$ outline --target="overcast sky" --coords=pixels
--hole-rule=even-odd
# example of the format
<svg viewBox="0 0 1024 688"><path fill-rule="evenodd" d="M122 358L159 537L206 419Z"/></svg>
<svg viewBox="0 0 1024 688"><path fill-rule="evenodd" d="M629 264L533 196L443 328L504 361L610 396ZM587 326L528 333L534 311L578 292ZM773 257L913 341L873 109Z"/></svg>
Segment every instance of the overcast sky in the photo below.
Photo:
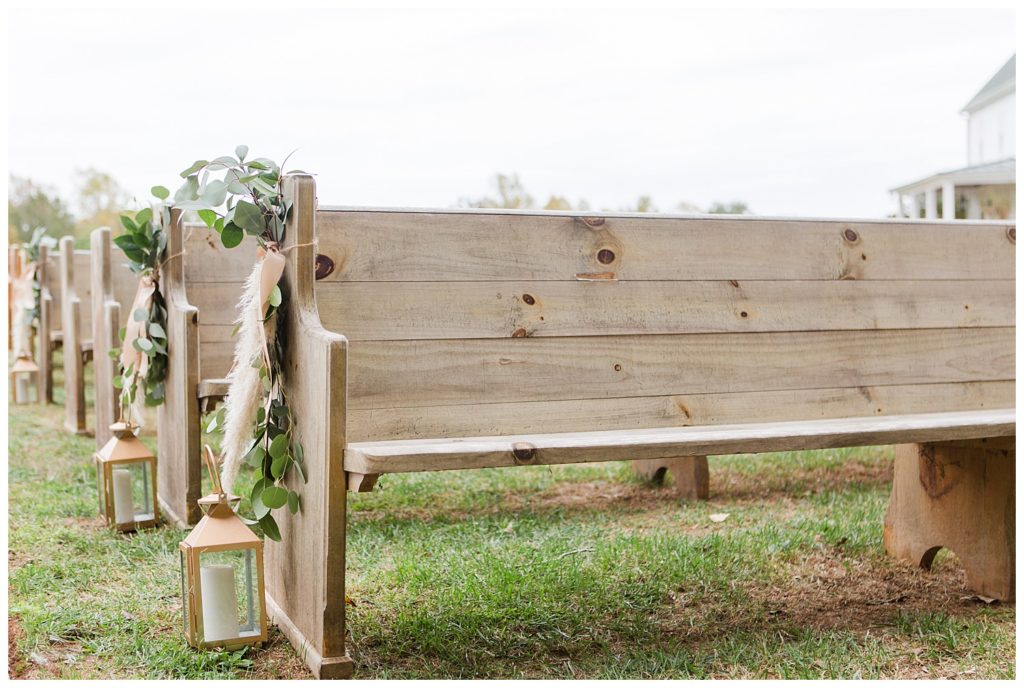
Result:
<svg viewBox="0 0 1024 688"><path fill-rule="evenodd" d="M186 10L11 11L9 27L9 171L72 192L76 168L95 167L108 172L143 199L152 184L178 185L177 173L196 159L226 154L245 142L255 154L280 159L296 147L293 164L317 175L321 204L453 207L460 198L488 193L495 172L518 173L536 198L554 192L599 208L618 208L647 193L663 211L684 201L704 207L713 201L745 200L758 214L879 217L895 209L888 188L945 169L966 165L965 124L959 110L1014 52L1014 14L1010 11L595 11L449 12L288 10L267 23L265 12Z"/></svg>

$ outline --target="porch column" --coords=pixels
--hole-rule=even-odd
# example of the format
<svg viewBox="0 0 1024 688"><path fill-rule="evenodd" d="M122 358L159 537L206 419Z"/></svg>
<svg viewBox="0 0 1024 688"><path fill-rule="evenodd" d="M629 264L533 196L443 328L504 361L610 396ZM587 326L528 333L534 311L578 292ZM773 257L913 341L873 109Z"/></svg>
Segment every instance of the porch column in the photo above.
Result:
<svg viewBox="0 0 1024 688"><path fill-rule="evenodd" d="M915 192L910 195L910 217L914 219L920 219L920 212L921 208L920 203L920 196Z"/></svg>
<svg viewBox="0 0 1024 688"><path fill-rule="evenodd" d="M943 220L951 220L955 219L955 189L953 181L947 181L942 184Z"/></svg>
<svg viewBox="0 0 1024 688"><path fill-rule="evenodd" d="M928 219L937 219L937 196L935 187L929 187L925 193L925 217Z"/></svg>

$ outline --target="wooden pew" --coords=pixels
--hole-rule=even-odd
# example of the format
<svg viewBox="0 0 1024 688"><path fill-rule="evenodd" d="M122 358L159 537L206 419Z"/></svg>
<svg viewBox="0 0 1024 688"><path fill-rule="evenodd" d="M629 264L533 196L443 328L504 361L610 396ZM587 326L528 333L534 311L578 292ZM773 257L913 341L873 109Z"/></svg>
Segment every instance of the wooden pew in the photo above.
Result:
<svg viewBox="0 0 1024 688"><path fill-rule="evenodd" d="M93 230L90 235L90 281L92 297L91 310L92 330L96 426L95 433L97 448L101 447L112 437L108 427L119 418L120 391L113 386L113 378L116 374L117 364L109 355L109 351L120 346L119 331L127 324L139 279L127 266L127 259L119 248L111 243L111 229L104 227Z"/></svg>
<svg viewBox="0 0 1024 688"><path fill-rule="evenodd" d="M287 390L306 458L307 484L293 476L287 485L301 494L302 511L279 519L283 542L267 542L267 594L270 613L318 677L343 677L351 673L345 642L345 489L366 489L383 473L638 459L657 461L682 457L908 443L899 453L885 539L889 551L927 567L939 546L958 548L970 585L983 594L1010 600L1013 594L1014 324L1014 228L1006 223L810 220L492 211L411 211L317 208L313 178L297 175L285 182L294 206L287 228L286 313Z"/></svg>

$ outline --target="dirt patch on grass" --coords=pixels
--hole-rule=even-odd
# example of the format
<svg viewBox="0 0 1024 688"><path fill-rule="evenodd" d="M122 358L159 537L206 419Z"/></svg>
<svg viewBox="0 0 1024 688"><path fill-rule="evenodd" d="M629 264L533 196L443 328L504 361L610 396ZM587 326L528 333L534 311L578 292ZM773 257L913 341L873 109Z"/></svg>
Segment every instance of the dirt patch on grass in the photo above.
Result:
<svg viewBox="0 0 1024 688"><path fill-rule="evenodd" d="M268 630L268 640L266 645L252 655L253 664L249 671L245 672L244 678L260 680L278 680L313 679L312 675L306 665L292 648L287 639L277 627L271 626Z"/></svg>
<svg viewBox="0 0 1024 688"><path fill-rule="evenodd" d="M22 678L25 668L25 664L17 647L18 643L24 636L17 617L13 615L9 615L8 624L8 657L9 677L13 679L16 678Z"/></svg>
<svg viewBox="0 0 1024 688"><path fill-rule="evenodd" d="M713 606L701 623L693 623L693 612L703 615L701 608L683 589L670 594L671 603L658 624L666 633L698 640L733 630L804 629L819 631L839 630L857 632L894 628L898 614L942 613L969 619L979 615L986 605L967 589L964 571L955 557L949 557L929 571L901 561L882 556L859 558L845 557L837 548L828 548L795 561L769 583L739 580L735 584L751 601L732 612L728 606Z"/></svg>

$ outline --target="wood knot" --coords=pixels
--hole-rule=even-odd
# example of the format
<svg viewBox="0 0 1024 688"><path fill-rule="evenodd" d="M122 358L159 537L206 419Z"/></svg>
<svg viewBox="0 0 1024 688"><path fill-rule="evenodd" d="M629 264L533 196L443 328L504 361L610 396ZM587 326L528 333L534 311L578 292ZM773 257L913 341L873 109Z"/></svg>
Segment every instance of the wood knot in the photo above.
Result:
<svg viewBox="0 0 1024 688"><path fill-rule="evenodd" d="M583 217L582 220L588 227L594 228L603 226L606 220L602 217Z"/></svg>
<svg viewBox="0 0 1024 688"><path fill-rule="evenodd" d="M329 257L322 254L317 254L315 258L315 280L322 280L331 274L335 268L335 262Z"/></svg>
<svg viewBox="0 0 1024 688"><path fill-rule="evenodd" d="M597 255L597 260L601 263L606 265L614 262L615 258L615 254L612 250L608 249L601 249Z"/></svg>
<svg viewBox="0 0 1024 688"><path fill-rule="evenodd" d="M513 332L512 337L518 338L527 336L527 332L525 328L518 328Z"/></svg>
<svg viewBox="0 0 1024 688"><path fill-rule="evenodd" d="M843 231L843 235L846 240L851 243L854 243L858 241L859 237L856 231L852 229L848 228Z"/></svg>
<svg viewBox="0 0 1024 688"><path fill-rule="evenodd" d="M1007 230L1007 236L1010 242L1015 244L1015 227L1009 227Z"/></svg>
<svg viewBox="0 0 1024 688"><path fill-rule="evenodd" d="M941 497L947 493L961 481L962 471L958 463L947 460L941 456L937 456L936 449L932 444L920 445L918 457L919 463L919 475L920 483L926 494L933 499Z"/></svg>
<svg viewBox="0 0 1024 688"><path fill-rule="evenodd" d="M524 465L534 463L536 456L536 450L534 446L526 442L515 442L512 446L513 459L517 465Z"/></svg>
<svg viewBox="0 0 1024 688"><path fill-rule="evenodd" d="M532 295L528 294L523 294L522 300L528 305L535 305L535 299Z"/></svg>

